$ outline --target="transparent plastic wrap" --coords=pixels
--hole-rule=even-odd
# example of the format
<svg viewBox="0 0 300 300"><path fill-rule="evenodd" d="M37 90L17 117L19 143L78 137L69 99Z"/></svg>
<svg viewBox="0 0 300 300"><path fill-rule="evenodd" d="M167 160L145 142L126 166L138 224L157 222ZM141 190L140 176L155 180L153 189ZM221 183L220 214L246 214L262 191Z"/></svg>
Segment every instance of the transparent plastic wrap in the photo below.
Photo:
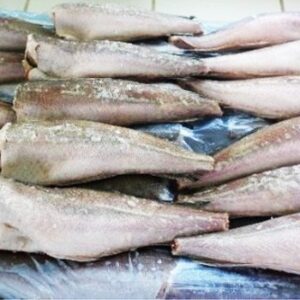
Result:
<svg viewBox="0 0 300 300"><path fill-rule="evenodd" d="M90 263L78 263L53 259L44 255L2 252L0 256L0 298L6 299L17 298L66 298L81 299L85 298L144 299L162 298L166 299L183 298L297 298L300 292L300 276L275 272L249 269L220 269L201 265L195 261L188 259L172 257L168 248L153 247L109 257ZM236 112L226 112L223 117L207 118L193 122L160 124L134 127L136 129L169 140L193 151L212 154L244 136L269 124L265 120L245 114ZM155 199L170 201L174 196L174 186L169 184L165 181L153 181L153 190L145 191ZM0 11L0 16L15 17L52 28L51 19L46 15L18 12ZM183 51L167 43L167 39L161 39L141 43L157 50L184 56L201 57L193 52ZM11 85L1 85L0 90L0 100L12 102L15 86ZM205 32L215 31L221 24L209 22L204 22ZM242 220L232 222L235 227L246 223ZM106 188L114 189L113 183L108 182ZM119 191L124 188L122 180L119 187ZM133 191L139 187L133 185ZM130 193L127 186L125 192Z"/></svg>

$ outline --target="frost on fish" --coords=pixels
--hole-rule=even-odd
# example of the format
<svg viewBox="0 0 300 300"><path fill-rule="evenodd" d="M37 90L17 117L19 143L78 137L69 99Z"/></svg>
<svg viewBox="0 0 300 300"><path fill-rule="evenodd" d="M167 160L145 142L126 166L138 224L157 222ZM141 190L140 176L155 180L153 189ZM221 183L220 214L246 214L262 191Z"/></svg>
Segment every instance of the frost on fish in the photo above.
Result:
<svg viewBox="0 0 300 300"><path fill-rule="evenodd" d="M253 175L243 178L215 187L210 188L196 193L192 195L180 195L177 202L191 204L198 206L205 211L226 212L232 217L274 216L300 212L300 165L295 165L276 169Z"/></svg>
<svg viewBox="0 0 300 300"><path fill-rule="evenodd" d="M237 22L231 24L217 31L210 34L198 37L180 36L175 36L170 38L170 41L178 47L186 49L194 49L199 52L218 51L226 51L244 49L252 49L284 43L300 39L300 13L296 12L287 12L283 13L278 13L262 14L252 17L248 17Z"/></svg>
<svg viewBox="0 0 300 300"><path fill-rule="evenodd" d="M0 103L0 128L7 123L15 121L16 117L14 110L13 110L11 105L7 103L1 102Z"/></svg>
<svg viewBox="0 0 300 300"><path fill-rule="evenodd" d="M53 189L25 185L0 177L0 249L4 250L28 252L42 252L54 257L79 261L87 261L145 246L169 242L176 237L228 229L228 218L226 214L215 214L163 204L120 194L91 191L77 188Z"/></svg>
<svg viewBox="0 0 300 300"><path fill-rule="evenodd" d="M273 219L260 223L230 230L224 233L203 235L197 237L183 238L176 239L173 245L173 255L179 255L190 256L199 259L200 262L218 266L230 266L251 267L276 270L291 273L300 274L300 213Z"/></svg>
<svg viewBox="0 0 300 300"><path fill-rule="evenodd" d="M193 183L182 182L182 188L196 188L210 185L214 185L234 179L260 172L286 166L294 165L300 163L300 155L298 150L300 146L300 117L295 118L280 122L260 130L242 139L217 153L214 157L215 161L215 169L199 177L197 181Z"/></svg>
<svg viewBox="0 0 300 300"><path fill-rule="evenodd" d="M117 125L126 125L142 123L149 123L171 121L188 120L200 117L204 115L221 115L222 113L217 103L203 98L192 92L186 91L176 85L163 83L155 84L145 84L132 81L107 79L89 79L55 80L33 82L29 82L19 86L14 102L14 108L17 113L18 121L31 119L50 120L80 119L106 123Z"/></svg>
<svg viewBox="0 0 300 300"><path fill-rule="evenodd" d="M0 46L0 50L9 51L25 51L26 45L27 35L33 33L45 35L51 35L51 31L46 29L40 25L31 23L16 19L10 18L0 18L0 37L1 41Z"/></svg>
<svg viewBox="0 0 300 300"><path fill-rule="evenodd" d="M106 41L79 42L62 40L53 38L34 35L29 35L28 37L25 56L29 64L36 67L42 72L49 76L66 78L87 77L120 77L155 78L176 77L195 76L205 72L202 61L159 52L155 50L142 46L119 42Z"/></svg>
<svg viewBox="0 0 300 300"><path fill-rule="evenodd" d="M202 59L206 73L201 74L207 77L230 79L240 79L260 77L286 76L291 75L300 75L300 40L282 44L244 52L213 57Z"/></svg>
<svg viewBox="0 0 300 300"><path fill-rule="evenodd" d="M15 124L8 123L1 131L1 167L3 176L13 178L20 181L44 185L65 185L73 183L85 182L108 177L124 174L191 174L213 169L213 159L209 156L190 152L161 139L130 129L86 121L42 122L33 121Z"/></svg>
<svg viewBox="0 0 300 300"><path fill-rule="evenodd" d="M0 51L0 84L2 83L15 82L21 81L25 79L25 76L24 71L22 65L22 60L24 56L22 53L10 52L6 52Z"/></svg>
<svg viewBox="0 0 300 300"><path fill-rule="evenodd" d="M196 21L185 18L149 11L137 9L138 8L120 6L115 4L106 4L102 5L83 3L66 3L54 7L53 12L53 17L57 35L69 39L75 39L84 41L97 40L102 40L106 39L120 41L128 41L165 36L172 34L201 34L202 30L201 25Z"/></svg>
<svg viewBox="0 0 300 300"><path fill-rule="evenodd" d="M284 119L299 116L300 114L300 77L296 76L278 76L280 77L261 78L238 80L219 81L215 80L200 80L196 79L188 80L181 80L181 84L202 96L217 101L221 106L243 111L265 118L276 119Z"/></svg>

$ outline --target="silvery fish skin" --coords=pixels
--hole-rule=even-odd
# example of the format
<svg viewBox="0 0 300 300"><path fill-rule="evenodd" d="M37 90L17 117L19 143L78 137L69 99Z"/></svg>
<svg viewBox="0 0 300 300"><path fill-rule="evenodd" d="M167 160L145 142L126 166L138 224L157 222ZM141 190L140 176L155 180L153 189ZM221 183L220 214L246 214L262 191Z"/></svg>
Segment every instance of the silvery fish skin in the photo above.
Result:
<svg viewBox="0 0 300 300"><path fill-rule="evenodd" d="M24 56L25 55L21 53L7 52L1 52L0 50L0 83L4 83L15 82L21 81L25 79L25 74L22 65L22 60Z"/></svg>
<svg viewBox="0 0 300 300"><path fill-rule="evenodd" d="M152 123L157 123L167 121L175 121L199 118L205 115L221 115L222 113L217 103L200 97L195 93L184 90L174 84L161 83L159 84L145 84L131 81L108 79L89 79L60 80L38 81L29 82L19 86L14 102L14 108L17 114L18 121L34 119L39 120L60 120L73 119L86 120L111 124L116 125L126 125Z"/></svg>
<svg viewBox="0 0 300 300"><path fill-rule="evenodd" d="M284 119L299 116L300 114L300 76L282 76L278 77L262 78L255 79L233 80L225 81L192 79L183 81L182 84L196 92L201 96L216 100L221 106L227 107L247 112L260 117L272 119Z"/></svg>
<svg viewBox="0 0 300 300"><path fill-rule="evenodd" d="M0 50L11 51L24 51L26 47L27 35L31 33L34 33L46 35L51 35L51 31L44 28L40 25L31 23L16 19L4 18L0 18L0 35L1 41L0 46Z"/></svg>
<svg viewBox="0 0 300 300"><path fill-rule="evenodd" d="M201 75L208 77L230 79L240 79L260 77L286 76L293 75L300 75L300 40L287 43L268 47L244 52L243 53L231 54L202 59L206 73Z"/></svg>
<svg viewBox="0 0 300 300"><path fill-rule="evenodd" d="M228 225L228 218L226 214L214 214L155 202L115 193L98 192L75 188L61 189L53 189L29 186L6 179L0 178L0 250L31 252L42 252L54 257L80 261L91 261L106 256L145 246L169 242L176 237L221 230L226 230Z"/></svg>
<svg viewBox="0 0 300 300"><path fill-rule="evenodd" d="M176 181L165 178L156 177L149 175L122 175L94 182L92 182L79 185L82 188L86 188L99 191L118 192L136 197L149 199L153 200L173 202L177 188Z"/></svg>
<svg viewBox="0 0 300 300"><path fill-rule="evenodd" d="M240 21L231 24L213 33L199 37L177 36L171 37L170 41L178 47L186 49L194 49L199 52L220 51L224 51L259 48L288 42L300 39L300 13L294 12L287 12L285 13L281 13L263 14L252 17L245 18Z"/></svg>
<svg viewBox="0 0 300 300"><path fill-rule="evenodd" d="M6 124L0 132L1 164L2 175L24 182L43 185L64 185L90 181L125 174L189 174L212 170L214 161L210 156L190 152L161 139L130 129L99 123L85 121L43 122L32 121L22 123Z"/></svg>
<svg viewBox="0 0 300 300"><path fill-rule="evenodd" d="M68 39L72 39L84 41L97 40L103 40L128 41L165 36L173 34L201 34L202 30L201 26L198 22L184 18L174 16L140 9L109 4L101 5L82 3L69 3L56 6L53 10L53 18L57 35Z"/></svg>
<svg viewBox="0 0 300 300"><path fill-rule="evenodd" d="M264 128L242 139L217 153L214 157L215 161L215 166L214 170L199 177L197 181L192 183L181 181L181 188L197 188L212 185L216 185L234 179L260 172L285 166L294 165L300 163L300 156L298 150L300 146L300 117L295 118L283 121Z"/></svg>
<svg viewBox="0 0 300 300"><path fill-rule="evenodd" d="M120 78L124 77L149 78L160 78L194 76L201 74L205 71L202 62L197 60L159 52L155 50L142 46L119 42L107 41L78 42L74 41L69 41L34 35L28 35L26 51L26 58L30 65L37 66L38 70L48 76L66 78L89 77L116 77ZM27 76L31 77L29 69Z"/></svg>
<svg viewBox="0 0 300 300"><path fill-rule="evenodd" d="M218 266L229 266L252 267L265 269L269 269L291 273L300 274L300 214L299 213L273 219L263 222L230 230L225 233L204 235L196 237L184 238L176 239L173 245L173 254L176 255L190 256L196 258L205 263Z"/></svg>
<svg viewBox="0 0 300 300"><path fill-rule="evenodd" d="M197 206L206 211L217 212L227 212L232 217L277 216L300 212L300 165L295 165L276 169L253 175L243 178L215 187L198 192L192 195L180 195L178 199L178 203L192 204Z"/></svg>
<svg viewBox="0 0 300 300"><path fill-rule="evenodd" d="M10 104L6 103L0 101L0 128L6 124L6 123L10 122L14 122L16 118L16 117L15 113Z"/></svg>

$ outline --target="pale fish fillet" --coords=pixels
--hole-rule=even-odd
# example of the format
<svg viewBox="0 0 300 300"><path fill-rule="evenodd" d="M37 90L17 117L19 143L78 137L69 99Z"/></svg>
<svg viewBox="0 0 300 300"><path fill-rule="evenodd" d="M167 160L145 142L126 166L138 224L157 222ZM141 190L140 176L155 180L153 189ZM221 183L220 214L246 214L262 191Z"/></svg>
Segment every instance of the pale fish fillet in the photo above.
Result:
<svg viewBox="0 0 300 300"><path fill-rule="evenodd" d="M284 215L297 212L300 212L300 165L296 165L281 168L252 175L215 187L198 192L192 195L179 195L178 202L195 205L206 211L219 212L227 212L232 217L272 216Z"/></svg>
<svg viewBox="0 0 300 300"><path fill-rule="evenodd" d="M64 80L34 81L19 86L16 95L14 102L14 108L17 114L18 121L34 119L41 120L61 120L72 119L87 120L117 125L129 125L141 123L154 123L195 119L207 115L221 115L222 113L217 103L201 97L195 93L184 90L174 84L161 83L157 84L145 84L132 81L116 80L107 78L105 79L86 79Z"/></svg>
<svg viewBox="0 0 300 300"><path fill-rule="evenodd" d="M0 37L1 41L0 46L0 50L11 51L24 51L26 47L27 35L31 33L46 35L53 35L50 30L48 30L40 25L27 22L16 19L4 18L0 18Z"/></svg>
<svg viewBox="0 0 300 300"><path fill-rule="evenodd" d="M34 35L29 35L26 50L26 59L32 66L36 66L40 72L44 73L49 76L66 78L87 77L136 77L149 78L182 77L202 74L205 70L202 61L178 56L159 52L153 49L127 43L108 41L79 42L62 40L53 38Z"/></svg>
<svg viewBox="0 0 300 300"><path fill-rule="evenodd" d="M192 209L156 203L156 202L115 193L99 192L76 188L60 189L48 189L39 187L29 186L6 179L0 177L0 250L35 252L42 252L54 257L80 261L87 261L145 246L169 242L176 237L222 230L226 230L228 226L228 218L226 214L218 214L203 212Z"/></svg>
<svg viewBox="0 0 300 300"><path fill-rule="evenodd" d="M12 122L14 122L16 118L16 115L10 104L3 102L0 101L0 128L7 123Z"/></svg>
<svg viewBox="0 0 300 300"><path fill-rule="evenodd" d="M238 79L260 77L285 76L288 75L300 75L300 41L295 41L287 43L235 54L224 55L216 57L212 57L203 59L204 66L203 69L206 69L206 73L201 75L205 76L219 78Z"/></svg>
<svg viewBox="0 0 300 300"><path fill-rule="evenodd" d="M201 34L202 30L201 26L198 22L189 19L135 8L109 4L101 5L82 3L68 3L56 6L53 10L53 17L57 35L69 39L73 39L85 41L106 39L120 41L127 41L165 36L173 34Z"/></svg>
<svg viewBox="0 0 300 300"><path fill-rule="evenodd" d="M22 60L24 56L25 55L21 53L9 52L4 52L0 51L0 84L2 83L15 82L21 81L25 79L25 74L22 65Z"/></svg>
<svg viewBox="0 0 300 300"><path fill-rule="evenodd" d="M181 187L196 188L210 185L214 185L234 179L260 172L284 166L294 165L300 163L300 153L298 150L300 146L300 117L296 117L264 128L242 139L217 153L214 157L215 161L215 166L214 170L199 177L197 182L191 183L181 181Z"/></svg>
<svg viewBox="0 0 300 300"><path fill-rule="evenodd" d="M300 116L300 76L279 76L281 77L260 78L256 79L234 80L225 81L192 79L183 81L182 84L200 95L200 96L216 100L221 106L243 111L265 118L276 119L282 119Z"/></svg>
<svg viewBox="0 0 300 300"><path fill-rule="evenodd" d="M173 245L173 254L176 255L190 256L198 259L204 263L220 266L232 266L251 267L276 270L291 273L300 274L300 214L298 213L247 226L242 227L227 231L226 233L202 235L197 237L183 238L176 239Z"/></svg>
<svg viewBox="0 0 300 300"><path fill-rule="evenodd" d="M3 177L10 177L23 182L45 185L64 185L74 183L85 182L107 177L111 177L123 174L185 174L196 173L207 170L212 170L214 160L209 156L194 153L183 149L168 142L134 130L105 124L85 121L43 122L32 122L23 123L7 124L1 130L1 168Z"/></svg>
<svg viewBox="0 0 300 300"><path fill-rule="evenodd" d="M179 36L170 37L170 41L178 47L186 49L194 49L199 52L218 51L223 51L259 48L288 42L300 39L300 13L296 12L287 12L283 13L279 13L263 14L252 17L245 18L240 21L231 24L213 33L199 37Z"/></svg>

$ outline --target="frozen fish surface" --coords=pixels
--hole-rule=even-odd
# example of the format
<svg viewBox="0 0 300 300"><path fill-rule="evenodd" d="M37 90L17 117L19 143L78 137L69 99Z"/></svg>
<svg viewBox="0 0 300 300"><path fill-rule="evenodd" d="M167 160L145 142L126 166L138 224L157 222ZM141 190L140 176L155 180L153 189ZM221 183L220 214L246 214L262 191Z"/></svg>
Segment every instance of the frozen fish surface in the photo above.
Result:
<svg viewBox="0 0 300 300"><path fill-rule="evenodd" d="M23 182L44 185L64 185L90 181L125 174L190 174L213 169L214 160L209 156L190 152L168 142L134 130L105 124L85 121L43 122L32 121L22 123L6 124L1 131L1 168L3 177L10 177Z"/></svg>
<svg viewBox="0 0 300 300"><path fill-rule="evenodd" d="M176 239L173 245L173 255L190 256L196 258L205 263L218 266L229 266L252 267L265 269L269 269L291 273L300 274L300 253L299 249L300 241L300 214L298 213L247 226L242 227L230 230L225 233L204 235L195 237Z"/></svg>
<svg viewBox="0 0 300 300"><path fill-rule="evenodd" d="M64 3L53 8L53 17L57 35L69 39L74 39L83 41L98 40L132 41L133 40L166 36L173 34L201 34L202 30L201 26L197 21L165 14L159 13L152 11L141 10L136 8L116 5L117 4L106 4L102 5L82 3Z"/></svg>
<svg viewBox="0 0 300 300"><path fill-rule="evenodd" d="M296 165L300 163L300 157L298 149L300 146L299 142L300 126L300 118L298 117L274 124L264 128L244 138L224 149L214 155L215 163L215 169L199 177L197 182L191 183L181 183L181 187L196 188L211 185L219 184L227 181L256 173L278 168L284 166Z"/></svg>
<svg viewBox="0 0 300 300"><path fill-rule="evenodd" d="M26 55L27 62L32 66L32 70L27 69L27 77L32 78L31 73L37 68L39 72L39 76L45 76L66 78L89 77L112 77L125 78L123 77L145 78L149 79L156 78L195 76L201 74L205 71L202 61L159 52L156 50L145 47L122 42L106 41L79 42L62 40L53 38L34 35L29 35L27 40Z"/></svg>
<svg viewBox="0 0 300 300"><path fill-rule="evenodd" d="M287 12L283 13L277 13L263 14L243 19L242 20L231 24L217 31L207 35L197 37L187 36L174 36L170 38L171 42L180 48L187 49L194 49L199 52L220 51L224 51L259 48L288 42L300 39L300 13L296 12Z"/></svg>
<svg viewBox="0 0 300 300"><path fill-rule="evenodd" d="M107 78L103 79L94 79L89 78L85 79L37 81L28 82L19 86L14 102L14 109L16 110L18 121L34 119L39 120L64 120L71 119L86 120L124 126L135 124L156 123L168 121L172 121L187 120L201 117L207 115L221 115L222 113L217 103L199 96L195 93L184 90L174 84L161 83L157 84L147 84L124 80L116 80Z"/></svg>
<svg viewBox="0 0 300 300"><path fill-rule="evenodd" d="M15 82L21 81L25 79L25 74L22 65L22 60L25 54L13 52L6 52L0 51L0 84L4 83Z"/></svg>
<svg viewBox="0 0 300 300"><path fill-rule="evenodd" d="M228 183L215 187L210 188L190 195L179 195L178 203L192 204L206 211L219 212L227 212L232 217L249 217L272 216L277 216L300 212L300 165L295 165L276 169L253 175L232 181Z"/></svg>
<svg viewBox="0 0 300 300"><path fill-rule="evenodd" d="M0 250L31 252L42 252L54 257L79 261L91 261L106 256L150 245L170 242L175 237L227 229L227 214L215 214L163 204L120 194L91 191L84 189L71 188L65 189L51 189L24 185L8 179L0 178L0 204L1 208L0 217Z"/></svg>
<svg viewBox="0 0 300 300"><path fill-rule="evenodd" d="M6 123L13 122L15 121L16 117L14 110L13 110L11 105L7 103L3 102L0 101L0 128L6 124Z"/></svg>
<svg viewBox="0 0 300 300"><path fill-rule="evenodd" d="M272 119L285 119L298 116L300 115L300 76L280 76L276 77L251 79L222 81L214 80L207 80L193 79L184 81L181 83L201 96L216 100L221 106L243 111L260 117Z"/></svg>

